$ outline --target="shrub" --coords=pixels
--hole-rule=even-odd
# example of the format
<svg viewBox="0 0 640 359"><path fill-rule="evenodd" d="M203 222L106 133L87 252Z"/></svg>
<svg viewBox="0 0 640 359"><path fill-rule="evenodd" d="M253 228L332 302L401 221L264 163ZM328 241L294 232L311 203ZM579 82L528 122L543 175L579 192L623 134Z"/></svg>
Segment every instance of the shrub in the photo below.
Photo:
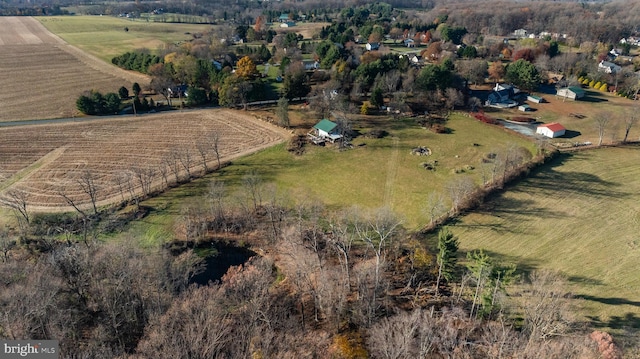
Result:
<svg viewBox="0 0 640 359"><path fill-rule="evenodd" d="M596 84L592 86L593 88L598 89L602 86L602 83L598 81L599 82L594 83Z"/></svg>
<svg viewBox="0 0 640 359"><path fill-rule="evenodd" d="M591 80L588 85L591 87L594 87L595 83L595 81L593 80Z"/></svg>
<svg viewBox="0 0 640 359"><path fill-rule="evenodd" d="M606 92L608 91L608 87L607 83L603 83L598 89L601 91Z"/></svg>

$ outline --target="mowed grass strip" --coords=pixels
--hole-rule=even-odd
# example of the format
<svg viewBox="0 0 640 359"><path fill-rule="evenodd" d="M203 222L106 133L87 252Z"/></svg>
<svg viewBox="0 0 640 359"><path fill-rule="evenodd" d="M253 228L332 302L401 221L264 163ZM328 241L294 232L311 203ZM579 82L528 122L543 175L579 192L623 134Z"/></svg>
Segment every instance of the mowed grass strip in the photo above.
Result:
<svg viewBox="0 0 640 359"><path fill-rule="evenodd" d="M52 17L36 17L40 22L50 31L62 38L67 42L92 54L110 64L111 59L126 52L142 48L147 48L153 51L167 43L177 43L192 39L192 34L211 29L213 25L143 22L108 16L56 16Z"/></svg>
<svg viewBox="0 0 640 359"><path fill-rule="evenodd" d="M459 238L461 251L484 249L499 259L518 264L521 270L550 269L562 272L570 281L573 294L584 299L576 302L584 319L592 320L593 324L616 329L627 325L637 327L640 323L640 278L638 266L640 259L640 239L637 235L640 224L640 166L640 147L625 147L594 150L563 155L552 163L538 170L529 178L510 188L503 194L487 203L479 210L465 216L452 229Z"/></svg>

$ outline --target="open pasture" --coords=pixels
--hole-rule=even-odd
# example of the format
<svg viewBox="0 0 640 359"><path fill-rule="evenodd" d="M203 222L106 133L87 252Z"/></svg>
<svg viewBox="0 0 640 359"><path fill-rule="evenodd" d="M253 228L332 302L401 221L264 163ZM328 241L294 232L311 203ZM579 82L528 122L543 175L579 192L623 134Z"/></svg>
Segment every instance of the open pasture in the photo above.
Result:
<svg viewBox="0 0 640 359"><path fill-rule="evenodd" d="M19 189L28 193L28 202L31 209L43 211L59 209L67 205L61 193L81 204L89 203L89 196L82 191L79 180L85 173L90 173L98 190L98 202L105 204L120 200L125 195L118 184L117 177L128 174L133 178L137 169L153 171L152 189L159 189L164 185L161 169L163 165L170 184L176 177L167 164L173 162L179 168L181 178L185 176L185 165L189 166L192 174L201 173L203 161L198 146L207 148L206 159L210 168L216 167L216 158L212 148L212 132L219 135L219 157L224 161L270 146L284 140L286 132L243 113L230 110L200 110L198 111L171 112L132 118L97 120L88 122L4 128L0 129L0 177L0 191L5 192L12 189ZM140 192L140 185L134 179L135 191Z"/></svg>
<svg viewBox="0 0 640 359"><path fill-rule="evenodd" d="M595 325L617 329L625 327L640 327L640 277L637 272L640 259L640 240L637 235L640 227L640 168L637 164L640 159L640 147L621 147L564 154L550 164L538 169L527 179L511 187L503 194L489 201L479 209L463 217L451 228L460 240L460 248L463 252L482 249L501 260L517 264L521 272L545 268L562 272L570 280L572 293L581 300L574 303L582 308L576 312L586 315L583 319Z"/></svg>
<svg viewBox="0 0 640 359"><path fill-rule="evenodd" d="M193 34L201 32L212 28L212 25L150 22L110 16L56 16L54 17L43 17L37 18L47 29L59 36L67 42L89 53L110 64L112 58L129 51L144 48L154 51L168 43L173 45L193 38Z"/></svg>
<svg viewBox="0 0 640 359"><path fill-rule="evenodd" d="M2 101L0 108L0 121L6 121L72 117L78 113L75 102L78 97L85 91L93 89L103 92L116 92L120 86L130 87L135 82L139 82L143 87L149 81L146 76L122 70L108 64L69 45L51 33L37 21L30 17L0 17L0 81L3 85L0 89L0 97Z"/></svg>

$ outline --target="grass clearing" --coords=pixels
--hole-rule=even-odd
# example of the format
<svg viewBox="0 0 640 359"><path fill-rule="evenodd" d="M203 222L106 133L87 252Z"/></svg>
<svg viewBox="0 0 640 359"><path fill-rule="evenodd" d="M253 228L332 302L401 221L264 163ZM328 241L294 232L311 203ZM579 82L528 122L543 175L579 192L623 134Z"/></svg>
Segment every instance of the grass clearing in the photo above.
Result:
<svg viewBox="0 0 640 359"><path fill-rule="evenodd" d="M534 172L529 178L510 188L503 194L485 204L482 208L461 218L452 230L460 239L460 249L464 252L482 248L503 261L516 263L522 272L542 268L558 270L568 277L573 294L582 299L574 302L582 308L577 312L596 326L620 329L626 326L640 329L640 281L637 264L640 260L640 241L637 236L640 219L640 167L636 166L640 158L640 147L625 147L594 150L563 155L552 163Z"/></svg>
<svg viewBox="0 0 640 359"><path fill-rule="evenodd" d="M360 136L353 141L354 148L344 152L332 147L308 146L304 155L296 156L286 152L286 144L280 144L250 155L233 160L230 165L215 173L178 188L174 188L143 204L156 209L145 219L146 225L170 232L182 206L193 201L203 203L199 198L212 178L226 182L229 194L240 190L243 177L253 171L262 178L265 183L274 183L290 201L321 201L330 208L337 209L355 205L371 208L388 206L403 219L406 228L415 229L422 227L428 219L423 209L428 195L433 191L441 192L446 199L445 184L459 176L471 176L479 183L481 178L481 170L473 170L458 174L453 174L452 169L472 165L477 168L484 154L506 144L513 143L533 148L531 143L500 128L486 125L465 116L456 114L451 117L447 125L451 130L452 134L436 134L420 127L414 119L409 118L395 121L388 118L354 122L354 127L364 133L373 127L385 129L390 134L383 139L370 139ZM410 154L411 149L419 146L426 146L433 150L433 156L416 156ZM437 171L426 171L419 163L438 160ZM310 124L312 116L306 116Z"/></svg>
<svg viewBox="0 0 640 359"><path fill-rule="evenodd" d="M50 31L54 33L69 43L97 57L110 64L112 57L141 48L147 48L153 51L167 43L179 43L191 39L193 33L203 32L213 25L151 22L146 22L108 16L55 16L53 17L40 17L36 18Z"/></svg>

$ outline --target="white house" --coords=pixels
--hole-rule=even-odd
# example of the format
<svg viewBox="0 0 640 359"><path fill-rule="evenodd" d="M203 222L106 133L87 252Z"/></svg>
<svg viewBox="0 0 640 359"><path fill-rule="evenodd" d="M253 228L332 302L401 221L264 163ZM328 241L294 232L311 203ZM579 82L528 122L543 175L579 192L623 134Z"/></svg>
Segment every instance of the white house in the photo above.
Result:
<svg viewBox="0 0 640 359"><path fill-rule="evenodd" d="M312 60L303 60L302 63L303 66L306 71L308 71L315 70L320 68L320 65L318 61Z"/></svg>
<svg viewBox="0 0 640 359"><path fill-rule="evenodd" d="M286 28L293 27L297 24L296 23L295 21L289 21L291 20L284 22L283 21L280 25L281 28Z"/></svg>
<svg viewBox="0 0 640 359"><path fill-rule="evenodd" d="M513 32L514 36L522 38L527 37L528 31L524 29L518 29Z"/></svg>
<svg viewBox="0 0 640 359"><path fill-rule="evenodd" d="M536 134L540 134L546 137L553 138L557 137L562 136L565 134L566 130L561 124L557 123L551 123L547 124L539 125L536 130Z"/></svg>
<svg viewBox="0 0 640 359"><path fill-rule="evenodd" d="M568 87L562 88L557 90L557 94L555 95L562 97L570 99L575 100L582 98L585 96L585 91L582 89L578 87L572 86L573 87Z"/></svg>
<svg viewBox="0 0 640 359"><path fill-rule="evenodd" d="M613 63L606 61L602 60L598 65L598 71L603 72L610 74L614 74L618 72L622 69L621 67Z"/></svg>
<svg viewBox="0 0 640 359"><path fill-rule="evenodd" d="M415 47L415 41L412 39L405 39L404 41L404 45L409 48L411 48Z"/></svg>
<svg viewBox="0 0 640 359"><path fill-rule="evenodd" d="M336 123L331 121L327 119L323 119L312 128L315 130L315 135L319 138L323 139L327 139L332 142L333 142L343 137L339 132L339 127Z"/></svg>

